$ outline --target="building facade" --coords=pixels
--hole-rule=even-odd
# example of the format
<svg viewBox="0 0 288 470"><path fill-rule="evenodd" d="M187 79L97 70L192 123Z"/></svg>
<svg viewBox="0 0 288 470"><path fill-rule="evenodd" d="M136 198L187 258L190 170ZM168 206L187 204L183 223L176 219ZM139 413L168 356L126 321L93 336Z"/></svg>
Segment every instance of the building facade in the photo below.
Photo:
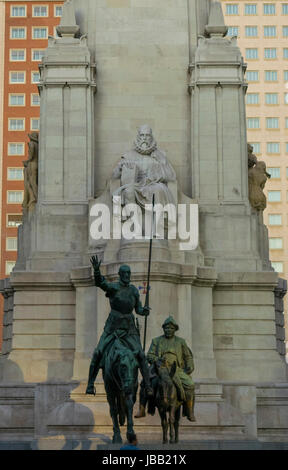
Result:
<svg viewBox="0 0 288 470"><path fill-rule="evenodd" d="M288 40L288 2L255 0L256 1L221 1L226 23L229 27L228 35L237 37L239 46L247 66L246 78L249 85L246 97L247 129L248 140L253 146L258 159L266 162L267 170L271 176L270 180L266 183L267 208L264 212L264 220L269 232L270 259L275 270L284 278L288 280Z"/></svg>
<svg viewBox="0 0 288 470"><path fill-rule="evenodd" d="M23 161L28 159L28 134L39 129L40 103L37 84L39 80L39 71L38 67L48 43L48 36L55 36L62 12L62 2L52 1L5 1L1 0L0 6L0 110L3 124L0 129L0 155L1 203L0 207L1 227L0 249L1 253L0 278L8 277L15 264L17 256L17 229L22 219L22 205L24 190ZM3 311L3 301L1 295L0 306L0 346L1 348Z"/></svg>

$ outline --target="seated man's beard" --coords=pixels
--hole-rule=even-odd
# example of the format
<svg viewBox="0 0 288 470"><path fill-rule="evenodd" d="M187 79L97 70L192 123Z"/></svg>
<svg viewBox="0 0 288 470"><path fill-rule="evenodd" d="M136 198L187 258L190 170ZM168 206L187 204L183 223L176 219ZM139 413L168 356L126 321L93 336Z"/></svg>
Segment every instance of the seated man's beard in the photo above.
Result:
<svg viewBox="0 0 288 470"><path fill-rule="evenodd" d="M148 140L149 139L144 139L137 137L136 141L134 143L136 151L144 155L150 155L153 151L157 149L157 145L156 141L152 138Z"/></svg>
<svg viewBox="0 0 288 470"><path fill-rule="evenodd" d="M148 142L144 140L140 140L140 144L141 148L146 149L151 145L152 141Z"/></svg>

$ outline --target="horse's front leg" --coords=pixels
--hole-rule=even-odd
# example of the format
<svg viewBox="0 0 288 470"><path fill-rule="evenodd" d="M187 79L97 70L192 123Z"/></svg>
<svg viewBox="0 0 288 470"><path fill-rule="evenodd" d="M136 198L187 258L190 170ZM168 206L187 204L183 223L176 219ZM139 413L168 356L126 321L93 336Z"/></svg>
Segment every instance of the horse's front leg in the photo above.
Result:
<svg viewBox="0 0 288 470"><path fill-rule="evenodd" d="M126 412L127 420L127 438L129 438L129 435L136 434L134 433L133 424L133 411L134 403L133 399L132 394L130 394L126 396L125 397Z"/></svg>
<svg viewBox="0 0 288 470"><path fill-rule="evenodd" d="M110 394L107 393L107 397L109 405L110 411L110 415L112 419L113 425L113 436L112 443L115 444L121 444L122 442L121 434L118 420L117 405L116 395Z"/></svg>
<svg viewBox="0 0 288 470"><path fill-rule="evenodd" d="M169 423L170 439L170 443L175 443L175 427L174 429L175 423L175 406L171 406L169 414Z"/></svg>
<svg viewBox="0 0 288 470"><path fill-rule="evenodd" d="M167 444L168 442L168 436L167 438L168 430L168 423L166 413L167 412L163 409L158 409L161 420L162 431L163 439L163 444Z"/></svg>
<svg viewBox="0 0 288 470"><path fill-rule="evenodd" d="M179 424L180 420L181 406L178 406L178 407L175 413L175 421L174 425L175 433L175 443L178 443L179 441Z"/></svg>

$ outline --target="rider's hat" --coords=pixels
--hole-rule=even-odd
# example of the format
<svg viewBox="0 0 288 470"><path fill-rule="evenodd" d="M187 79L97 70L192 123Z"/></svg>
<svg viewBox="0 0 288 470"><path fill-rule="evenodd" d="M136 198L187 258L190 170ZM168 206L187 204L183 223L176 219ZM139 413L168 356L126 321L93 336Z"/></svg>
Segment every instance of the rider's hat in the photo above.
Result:
<svg viewBox="0 0 288 470"><path fill-rule="evenodd" d="M176 331L180 328L179 327L174 318L172 317L174 316L169 316L165 321L162 326L163 329L166 325L171 324L174 326Z"/></svg>

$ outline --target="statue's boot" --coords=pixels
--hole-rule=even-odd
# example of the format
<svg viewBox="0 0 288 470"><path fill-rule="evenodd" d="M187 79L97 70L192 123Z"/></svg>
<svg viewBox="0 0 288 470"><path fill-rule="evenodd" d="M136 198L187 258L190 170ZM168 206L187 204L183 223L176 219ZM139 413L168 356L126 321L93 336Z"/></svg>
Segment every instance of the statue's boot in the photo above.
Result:
<svg viewBox="0 0 288 470"><path fill-rule="evenodd" d="M194 413L194 399L188 399L185 403L186 411L186 415L188 420L192 422L195 422L196 420Z"/></svg>
<svg viewBox="0 0 288 470"><path fill-rule="evenodd" d="M148 365L146 360L145 355L144 357L140 357L140 369L143 379L145 386L145 392L147 397L151 397L155 394L153 394L153 390L150 382L150 378Z"/></svg>
<svg viewBox="0 0 288 470"><path fill-rule="evenodd" d="M94 395L95 397L96 393L96 389L94 385L94 384L100 368L99 366L100 362L100 358L97 357L97 360L92 360L89 370L88 383L86 390L86 394Z"/></svg>
<svg viewBox="0 0 288 470"><path fill-rule="evenodd" d="M138 412L134 417L137 418L141 418L146 416L145 410L145 406L142 404L140 404Z"/></svg>

